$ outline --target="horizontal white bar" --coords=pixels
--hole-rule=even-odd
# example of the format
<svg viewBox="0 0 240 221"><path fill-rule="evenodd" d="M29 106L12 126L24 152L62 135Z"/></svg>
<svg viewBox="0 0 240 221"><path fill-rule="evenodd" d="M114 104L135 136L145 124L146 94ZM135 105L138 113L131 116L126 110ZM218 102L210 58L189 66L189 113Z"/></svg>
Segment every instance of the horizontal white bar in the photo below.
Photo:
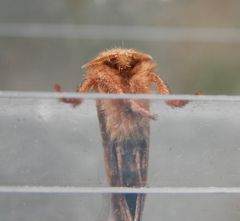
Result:
<svg viewBox="0 0 240 221"><path fill-rule="evenodd" d="M236 28L195 28L173 27L140 26L119 26L97 25L85 25L63 24L21 23L0 23L0 37L14 37L37 38L71 38L99 40L125 40L148 41L178 42L202 42L235 43L240 43L240 29Z"/></svg>
<svg viewBox="0 0 240 221"><path fill-rule="evenodd" d="M131 193L154 194L214 194L218 193L233 194L240 194L240 187L159 187L151 188L145 187L141 188L113 187L78 187L46 186L0 186L0 193L82 193L86 194L117 193Z"/></svg>
<svg viewBox="0 0 240 221"><path fill-rule="evenodd" d="M216 96L212 95L203 95L199 96L193 95L170 95L148 94L115 94L93 93L69 93L63 92L65 93L47 92L31 92L9 91L0 91L0 99L4 98L27 99L56 99L64 97L65 98L73 98L92 99L90 100L97 99L138 99L161 100L178 100L201 101L217 101L236 102L240 102L240 96L230 96L220 95Z"/></svg>

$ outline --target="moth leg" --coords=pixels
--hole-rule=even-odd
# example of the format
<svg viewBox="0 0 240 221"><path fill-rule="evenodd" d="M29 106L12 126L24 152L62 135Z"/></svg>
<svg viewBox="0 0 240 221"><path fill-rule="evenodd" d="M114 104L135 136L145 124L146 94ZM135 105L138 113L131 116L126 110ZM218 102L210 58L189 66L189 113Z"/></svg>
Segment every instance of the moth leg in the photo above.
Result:
<svg viewBox="0 0 240 221"><path fill-rule="evenodd" d="M94 79L87 79L87 80L83 82L83 84L78 87L77 92L84 93L88 92L95 83L96 83Z"/></svg>
<svg viewBox="0 0 240 221"><path fill-rule="evenodd" d="M73 105L73 107L75 107L80 104L81 104L82 100L77 98L66 98L62 97L64 98L60 98L60 101L65 103L69 103ZM54 87L54 91L57 92L62 92L62 89L60 85L59 84L55 84Z"/></svg>
<svg viewBox="0 0 240 221"><path fill-rule="evenodd" d="M157 74L152 73L151 80L155 83L160 94L166 95L170 94L170 91L166 84L161 78L156 75ZM166 101L166 104L172 107L182 107L186 105L186 104L190 102L187 100L170 100ZM197 92L196 94L195 92L195 95L199 95L203 94L201 92Z"/></svg>
<svg viewBox="0 0 240 221"><path fill-rule="evenodd" d="M167 103L166 104L174 108L175 107L182 107L189 103L189 101L187 100L169 100L165 102Z"/></svg>
<svg viewBox="0 0 240 221"><path fill-rule="evenodd" d="M77 92L85 92L89 91L92 86L93 86L94 82L92 79L89 79L87 80L83 83L81 87L78 87ZM76 98L60 98L60 101L65 103L69 103L73 105L73 107L75 107L82 103L82 99ZM54 87L54 91L57 92L62 92L62 89L60 85L59 84L55 84Z"/></svg>
<svg viewBox="0 0 240 221"><path fill-rule="evenodd" d="M170 91L166 83L159 77L154 73L151 73L151 81L156 84L158 90L160 94L167 95L171 92Z"/></svg>
<svg viewBox="0 0 240 221"><path fill-rule="evenodd" d="M191 101L187 100L169 100L165 102L167 103L166 104L174 108L175 107L182 107L189 103ZM204 94L200 91L196 92L195 91L194 95L202 95Z"/></svg>
<svg viewBox="0 0 240 221"><path fill-rule="evenodd" d="M157 115L151 112L150 111L143 108L136 102L133 100L128 100L127 102L130 106L132 111L144 117L148 117L147 118L155 120Z"/></svg>

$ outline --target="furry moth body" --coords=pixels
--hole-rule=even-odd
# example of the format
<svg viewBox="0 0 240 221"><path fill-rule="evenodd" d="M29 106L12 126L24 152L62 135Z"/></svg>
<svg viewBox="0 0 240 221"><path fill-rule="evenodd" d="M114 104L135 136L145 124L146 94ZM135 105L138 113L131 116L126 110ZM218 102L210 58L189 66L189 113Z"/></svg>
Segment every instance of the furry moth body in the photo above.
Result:
<svg viewBox="0 0 240 221"><path fill-rule="evenodd" d="M97 100L96 104L104 151L105 167L109 185L115 187L145 187L147 183L148 158L149 152L149 120L156 118L149 110L149 101L145 100ZM162 79L157 76L156 71L156 66L151 56L131 49L118 49L111 49L101 53L98 57L83 66L86 70L86 79L77 91L81 93L87 92L91 90L98 93L114 93L119 94L123 93L134 94L150 94L153 85L160 94L169 94L168 88ZM144 194L112 194L112 217L114 221L140 221L143 211L145 196ZM63 102L71 103L76 105L81 103L81 100L62 98ZM60 86L56 86L55 91L61 91Z"/></svg>
<svg viewBox="0 0 240 221"><path fill-rule="evenodd" d="M97 109L99 122L104 150L105 167L108 180L110 186L119 187L141 187L146 186L147 180L148 159L149 151L149 122L154 116L149 110L149 102L141 100L97 100ZM156 74L156 66L152 59L149 55L130 49L112 49L102 53L96 58L83 66L87 69L86 76L86 80L79 89L79 92L85 92L92 88L94 92L107 93L125 93L142 94L151 93L151 87L153 83L161 94L168 94L169 91L166 85ZM114 221L140 221L144 205L145 194L112 194L112 216Z"/></svg>

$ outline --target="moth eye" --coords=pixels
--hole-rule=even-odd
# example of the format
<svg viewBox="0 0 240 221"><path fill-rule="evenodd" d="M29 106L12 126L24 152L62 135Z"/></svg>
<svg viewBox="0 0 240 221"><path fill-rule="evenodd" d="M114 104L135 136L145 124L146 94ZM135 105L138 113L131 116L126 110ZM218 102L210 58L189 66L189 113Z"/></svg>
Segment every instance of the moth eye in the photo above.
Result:
<svg viewBox="0 0 240 221"><path fill-rule="evenodd" d="M130 64L131 68L135 67L140 61L138 60L133 60Z"/></svg>
<svg viewBox="0 0 240 221"><path fill-rule="evenodd" d="M116 58L111 58L111 59L104 61L104 65L105 64L110 67L116 69L118 68L118 62Z"/></svg>
<svg viewBox="0 0 240 221"><path fill-rule="evenodd" d="M110 61L110 63L114 64L118 63L117 60L117 58L111 58Z"/></svg>

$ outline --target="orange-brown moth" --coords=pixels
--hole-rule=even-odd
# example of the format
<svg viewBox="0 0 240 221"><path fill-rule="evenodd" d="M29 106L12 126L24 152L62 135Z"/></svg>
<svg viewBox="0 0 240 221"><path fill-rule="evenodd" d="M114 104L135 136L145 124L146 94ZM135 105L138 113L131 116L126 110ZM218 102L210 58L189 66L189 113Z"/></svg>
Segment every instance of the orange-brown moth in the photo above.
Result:
<svg viewBox="0 0 240 221"><path fill-rule="evenodd" d="M105 167L109 185L115 187L146 187L147 181L148 160L149 152L149 123L150 119L154 119L155 115L149 111L149 100L97 100L96 104L104 152ZM86 70L86 79L77 91L81 93L87 92L91 90L98 93L111 93L120 94L124 93L131 94L150 94L153 87L161 94L165 95L170 93L166 84L157 74L156 65L151 56L132 49L125 49L117 48L105 51L101 53L94 59L83 66ZM114 221L140 221L143 211L145 196L144 194L112 194L112 216ZM75 99L61 98L63 102L70 103L77 105L81 103L81 100ZM183 106L188 101L168 101L167 104L174 106ZM60 86L56 85L55 91L61 92Z"/></svg>

